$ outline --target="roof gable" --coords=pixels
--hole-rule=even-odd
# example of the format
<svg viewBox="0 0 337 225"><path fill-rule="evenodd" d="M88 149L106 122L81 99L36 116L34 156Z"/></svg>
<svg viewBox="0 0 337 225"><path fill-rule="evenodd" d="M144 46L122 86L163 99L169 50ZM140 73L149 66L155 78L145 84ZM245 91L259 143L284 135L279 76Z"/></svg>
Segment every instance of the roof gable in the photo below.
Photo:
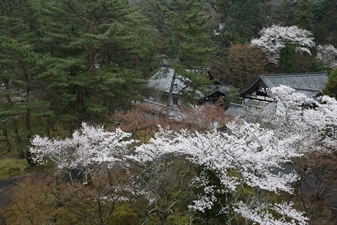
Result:
<svg viewBox="0 0 337 225"><path fill-rule="evenodd" d="M148 79L148 86L151 87L155 88L157 90L164 92L169 92L170 87L173 77L174 73L174 69L169 67L163 66L157 70L155 74ZM183 83L179 80L181 79L176 79L175 82L173 93L178 93L178 91L179 91L177 87L183 85Z"/></svg>
<svg viewBox="0 0 337 225"><path fill-rule="evenodd" d="M325 72L321 72L319 73L308 73L286 74L264 74L260 75L258 80L252 84L249 88L240 93L240 96L243 97L247 94L252 93L262 88L268 88L277 87L281 85L285 85L290 87L308 96L308 97L312 97L316 96L322 92L328 79L328 74Z"/></svg>
<svg viewBox="0 0 337 225"><path fill-rule="evenodd" d="M155 74L148 79L148 86L153 88L159 91L168 93L170 90L171 83L174 75L174 69L166 65L163 65L157 70ZM174 84L172 93L175 94L179 94L184 90L191 90L191 88L187 85L190 81L188 78L181 75L177 75L175 81L174 79ZM192 70L187 70L185 71L189 72L204 74L206 70L201 69L196 69ZM196 92L201 98L203 95L201 92L197 90Z"/></svg>
<svg viewBox="0 0 337 225"><path fill-rule="evenodd" d="M273 87L277 87L281 85L289 86L290 87L296 90L312 90L319 91L323 90L324 87L328 79L328 77L327 73L303 73L301 74L268 74L262 75L260 76L262 80L266 85L266 86L270 88Z"/></svg>

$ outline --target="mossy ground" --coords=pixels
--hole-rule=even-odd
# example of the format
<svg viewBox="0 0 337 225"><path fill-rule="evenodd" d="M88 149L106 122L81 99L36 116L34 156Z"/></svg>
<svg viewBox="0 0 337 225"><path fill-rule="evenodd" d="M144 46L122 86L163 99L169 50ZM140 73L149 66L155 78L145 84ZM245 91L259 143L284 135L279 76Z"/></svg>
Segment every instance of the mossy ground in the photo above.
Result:
<svg viewBox="0 0 337 225"><path fill-rule="evenodd" d="M17 154L11 152L4 155L0 156L0 180L2 179L6 179L12 177L19 176L27 173L27 163L26 159L19 159Z"/></svg>

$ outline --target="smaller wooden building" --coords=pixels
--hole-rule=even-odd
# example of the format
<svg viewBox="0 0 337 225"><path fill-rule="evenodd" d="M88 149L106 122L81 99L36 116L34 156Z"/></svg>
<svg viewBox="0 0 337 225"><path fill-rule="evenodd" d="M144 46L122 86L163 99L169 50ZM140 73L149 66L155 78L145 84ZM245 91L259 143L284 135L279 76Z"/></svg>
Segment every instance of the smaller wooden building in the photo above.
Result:
<svg viewBox="0 0 337 225"><path fill-rule="evenodd" d="M245 90L240 93L240 97L242 98L242 105L249 107L262 108L275 100L267 94L265 90L268 88L277 87L281 85L288 86L292 88L297 92L304 94L309 97L314 98L320 96L323 90L328 79L328 74L325 72L319 72L315 73L277 74L266 74L260 75L258 80L253 83L249 88Z"/></svg>
<svg viewBox="0 0 337 225"><path fill-rule="evenodd" d="M278 107L273 97L269 96L265 89L276 87L283 85L288 86L292 88L297 92L304 94L309 97L316 98L320 96L328 80L328 74L325 72L315 72L313 73L304 73L282 74L264 74L260 75L258 79L248 88L240 93L241 105L233 104L227 109L226 114L233 117L242 116L247 108L263 109L266 107L273 108L273 109Z"/></svg>
<svg viewBox="0 0 337 225"><path fill-rule="evenodd" d="M232 88L228 85L224 84L216 79L214 77L211 73L208 68L200 67L193 68L193 72L201 76L207 76L211 80L211 84L208 86L208 90L206 94L196 89L191 88L189 85L191 82L188 78L178 74L174 82L172 94L173 97L171 105L179 106L181 103L181 91L193 91L194 94L195 104L213 104L225 95ZM148 87L152 88L152 92L147 95L147 100L158 102L163 104L167 104L169 96L169 92L171 84L173 79L174 69L170 67L170 63L163 63L158 69L155 74L148 79Z"/></svg>
<svg viewBox="0 0 337 225"><path fill-rule="evenodd" d="M207 74L209 78L212 82L212 84L208 86L208 94L207 94L199 99L199 105L206 104L214 104L222 100L234 87L231 86L223 83L215 78L214 77L211 73L212 72L208 71Z"/></svg>

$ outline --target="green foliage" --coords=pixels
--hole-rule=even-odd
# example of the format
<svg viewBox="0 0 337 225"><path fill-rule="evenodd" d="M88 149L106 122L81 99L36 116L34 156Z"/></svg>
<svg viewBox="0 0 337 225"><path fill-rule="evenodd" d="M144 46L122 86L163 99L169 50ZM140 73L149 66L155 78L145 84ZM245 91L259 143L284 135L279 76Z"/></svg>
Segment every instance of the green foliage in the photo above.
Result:
<svg viewBox="0 0 337 225"><path fill-rule="evenodd" d="M117 110L125 110L131 108L131 101L140 98L139 92L145 82L144 78L152 66L154 52L145 19L138 10L127 2L122 0L110 1L77 1L30 0L26 1L1 1L0 5L2 9L0 16L2 22L0 26L0 80L4 85L5 90L1 94L3 100L0 105L1 110L0 119L4 128L3 135L8 146L24 150L31 136L38 133L50 136L55 133L55 127L62 126L61 133L64 129L70 131L74 129L83 121L105 121L108 114ZM15 142L8 137L15 136Z"/></svg>
<svg viewBox="0 0 337 225"><path fill-rule="evenodd" d="M337 68L336 68L332 70L329 75L328 81L323 91L323 94L328 95L332 97L333 97L337 98Z"/></svg>
<svg viewBox="0 0 337 225"><path fill-rule="evenodd" d="M314 27L313 31L316 42L317 42L321 44L331 44L335 46L337 46L337 16L336 12L337 2L334 0L323 0L321 1L313 1L313 8L314 22L313 20Z"/></svg>
<svg viewBox="0 0 337 225"><path fill-rule="evenodd" d="M230 47L231 45L242 44L243 44L248 41L237 32L232 30L222 30L218 36L215 36L215 41L221 45L225 47Z"/></svg>
<svg viewBox="0 0 337 225"><path fill-rule="evenodd" d="M297 71L296 64L296 48L294 45L290 44L286 44L285 48L281 49L280 52L280 66L283 72L288 73L293 73Z"/></svg>
<svg viewBox="0 0 337 225"><path fill-rule="evenodd" d="M273 25L289 26L293 25L293 18L295 7L294 1L282 0L269 0L265 1L260 1L258 4L258 14L257 18L258 22L264 26L262 27L269 27Z"/></svg>
<svg viewBox="0 0 337 225"><path fill-rule="evenodd" d="M144 17L131 4L121 0L108 2L101 0L99 1L73 1L69 2L65 1L56 2L52 1L47 1L42 4L40 23L47 24L41 32L43 36L41 49L46 52L51 52L51 57L55 58L55 71L47 71L53 74L64 74L61 82L49 82L51 89L58 89L57 85L62 85L62 89L68 96L58 100L64 100L62 112L76 117L76 123L85 120L104 120L106 115L118 109L126 109L131 107L130 101L135 99L140 90L136 87L141 87L145 82L143 78L148 66L148 60L151 60L151 45ZM49 77L48 73L43 77Z"/></svg>
<svg viewBox="0 0 337 225"><path fill-rule="evenodd" d="M160 10L159 6L162 5L168 6L167 1L168 0L140 0L139 7L140 7L143 14L148 18L149 24L162 33L168 32L166 31L165 22L165 18L163 14L165 14Z"/></svg>
<svg viewBox="0 0 337 225"><path fill-rule="evenodd" d="M18 159L16 155L12 154L10 156L8 155L2 155L0 158L0 180L16 176L24 174L24 169L27 165L26 160L24 159Z"/></svg>
<svg viewBox="0 0 337 225"><path fill-rule="evenodd" d="M164 5L158 6L164 15L165 21L165 25L169 31L166 37L165 45L161 46L164 53L177 64L182 64L186 66L200 66L207 65L207 63L214 51L212 44L210 33L210 26L208 23L211 17L203 11L203 7L204 1L193 0L189 1L177 0L169 0L168 3L169 7Z"/></svg>
<svg viewBox="0 0 337 225"><path fill-rule="evenodd" d="M211 16L206 13L203 8L205 1L193 0L188 1L182 0L167 0L169 1L155 3L159 11L163 15L164 21L163 28L161 34L160 41L158 41L156 46L159 52L164 54L168 61L171 62L171 66L175 71L170 85L168 101L168 105L172 105L172 95L175 81L178 75L188 77L189 81L185 80L188 88L182 91L183 97L187 102L195 102L196 89L202 90L207 82L207 77L196 73L192 70L197 66L207 66L215 50L214 46L211 39L211 27L209 23ZM190 68L189 72L185 70Z"/></svg>
<svg viewBox="0 0 337 225"><path fill-rule="evenodd" d="M26 149L22 144L27 143L31 136L33 127L31 121L33 113L40 113L45 109L40 106L45 104L38 101L34 95L34 90L36 90L36 85L34 82L34 75L42 69L38 64L41 56L35 50L35 43L37 39L33 25L36 21L34 16L36 12L30 6L29 2L23 2L15 1L11 2L1 2L0 6L6 9L1 16L2 23L0 27L0 81L4 84L5 90L3 94L3 100L0 105L2 113L0 117L3 126L10 134L14 134L15 138L15 144L14 149L18 149L23 157L22 151ZM3 133L7 140L7 144L11 146L13 145L5 132ZM19 130L17 119L23 122L24 126ZM30 158L27 158L28 163L31 163ZM12 132L10 128L14 129Z"/></svg>
<svg viewBox="0 0 337 225"><path fill-rule="evenodd" d="M313 15L312 12L311 1L309 0L302 0L298 3L297 4L297 8L295 12L294 21L294 25L295 25L300 28L303 29L311 31L313 27L312 24Z"/></svg>
<svg viewBox="0 0 337 225"><path fill-rule="evenodd" d="M111 217L108 223L108 225L112 225L131 224L138 224L138 220L139 220L137 213L137 210L134 204L126 202L125 203L119 204L118 203L115 211Z"/></svg>
<svg viewBox="0 0 337 225"><path fill-rule="evenodd" d="M258 24L256 19L258 11L258 0L242 0L240 1L235 1L231 6L228 13L228 17L225 22L226 26L227 24L229 25L228 29L236 32L240 34L241 37L248 41L256 35L261 28L262 27Z"/></svg>
<svg viewBox="0 0 337 225"><path fill-rule="evenodd" d="M229 108L231 103L235 103L240 104L241 102L240 95L238 89L232 88L231 86L230 90L229 90L224 98L223 106L225 110Z"/></svg>
<svg viewBox="0 0 337 225"><path fill-rule="evenodd" d="M313 60L312 63L311 67L311 71L318 71L316 72L326 71L326 67L323 63L318 61L319 60Z"/></svg>

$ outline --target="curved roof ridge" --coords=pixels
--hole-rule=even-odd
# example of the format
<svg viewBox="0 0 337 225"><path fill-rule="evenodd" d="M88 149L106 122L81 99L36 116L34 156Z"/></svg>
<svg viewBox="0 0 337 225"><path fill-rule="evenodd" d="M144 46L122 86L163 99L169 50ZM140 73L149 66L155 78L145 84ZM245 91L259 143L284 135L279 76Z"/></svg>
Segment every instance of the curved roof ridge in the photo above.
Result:
<svg viewBox="0 0 337 225"><path fill-rule="evenodd" d="M263 76L263 77L266 76L283 76L281 77L286 76L302 76L319 75L319 74L323 75L327 75L327 72L306 72L304 73L287 73L271 74L261 74L260 77Z"/></svg>
<svg viewBox="0 0 337 225"><path fill-rule="evenodd" d="M247 92L255 86L258 85L259 82L264 80L261 79L261 74L258 79L252 84L247 88L241 92L240 91L240 96L246 94L246 92Z"/></svg>
<svg viewBox="0 0 337 225"><path fill-rule="evenodd" d="M293 89L297 90L310 91L315 91L319 92L322 90L317 89L313 89L299 88L293 87Z"/></svg>
<svg viewBox="0 0 337 225"><path fill-rule="evenodd" d="M280 85L285 85L291 87L296 90L300 90L310 92L321 92L323 88L325 83L327 82L328 76L327 72L309 72L307 73L300 73L278 74L261 74L257 80L245 90L240 93L240 96L242 96L257 88L262 84L262 86L266 86L268 88L276 87Z"/></svg>

